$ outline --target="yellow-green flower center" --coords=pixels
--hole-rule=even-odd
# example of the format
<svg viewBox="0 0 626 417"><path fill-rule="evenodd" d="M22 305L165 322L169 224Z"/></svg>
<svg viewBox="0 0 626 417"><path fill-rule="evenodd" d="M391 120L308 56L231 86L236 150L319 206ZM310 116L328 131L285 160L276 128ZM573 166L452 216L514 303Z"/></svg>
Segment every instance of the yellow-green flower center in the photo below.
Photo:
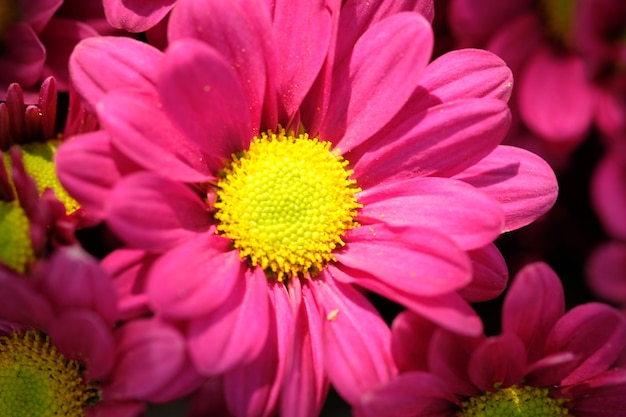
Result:
<svg viewBox="0 0 626 417"><path fill-rule="evenodd" d="M563 406L565 399L555 399L548 396L548 389L528 386L513 386L503 389L499 389L494 392L487 392L480 396L472 397L467 401L462 403L462 409L458 414L459 417L556 417L569 415L568 409Z"/></svg>
<svg viewBox="0 0 626 417"><path fill-rule="evenodd" d="M60 143L58 140L52 140L45 142L37 142L27 143L20 146L22 153L22 158L26 172L35 180L40 195L46 188L50 188L54 191L56 196L65 206L67 214L71 214L79 208L79 204L73 199L61 185L55 170L54 156ZM8 171L10 168L10 159L8 153L4 153L4 161Z"/></svg>
<svg viewBox="0 0 626 417"><path fill-rule="evenodd" d="M354 220L357 210L362 206L356 201L355 194L361 190L350 177L352 170L345 169L348 164L336 151L331 151L331 143L309 138L305 133L294 137L281 130L277 134L270 131L254 138L248 150L232 157L232 161L227 164L216 188L215 218L218 222L217 231L230 238L242 257L264 269L269 276L275 276L279 281L294 276L306 277L323 269L327 263L334 260L332 252L335 248L344 245L342 238L346 231L359 225Z"/></svg>
<svg viewBox="0 0 626 417"><path fill-rule="evenodd" d="M80 364L76 361L67 359L60 353L47 336L35 331L16 331L7 336L0 337L0 415L4 417L84 417L88 406L100 400L99 392L94 384L84 380Z"/></svg>
<svg viewBox="0 0 626 417"><path fill-rule="evenodd" d="M540 9L549 33L557 42L565 46L571 46L573 39L573 24L576 5L576 0L539 0Z"/></svg>
<svg viewBox="0 0 626 417"><path fill-rule="evenodd" d="M35 256L30 235L30 222L24 211L16 199L10 202L0 201L0 262L19 273L24 273L28 265L35 260Z"/></svg>

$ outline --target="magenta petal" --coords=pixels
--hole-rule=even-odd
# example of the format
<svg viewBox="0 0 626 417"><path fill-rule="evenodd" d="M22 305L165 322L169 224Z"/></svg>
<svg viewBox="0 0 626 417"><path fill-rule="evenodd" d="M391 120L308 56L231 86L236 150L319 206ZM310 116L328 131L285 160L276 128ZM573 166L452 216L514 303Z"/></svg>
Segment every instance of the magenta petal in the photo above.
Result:
<svg viewBox="0 0 626 417"><path fill-rule="evenodd" d="M153 88L162 54L159 50L145 43L126 37L93 37L81 41L76 47L70 58L69 67L72 81L85 104L91 111L95 111L96 105L106 93L116 88L125 87L148 90ZM103 63L106 63L106 70L102 70Z"/></svg>
<svg viewBox="0 0 626 417"><path fill-rule="evenodd" d="M230 240L213 234L207 233L175 247L160 257L155 263L149 274L149 279L147 289L150 299L150 303L156 311L169 319L178 319L191 318L206 314L217 308L228 298L241 275L244 264L240 258L238 252L230 249Z"/></svg>
<svg viewBox="0 0 626 417"><path fill-rule="evenodd" d="M46 52L45 48L41 43L37 35L30 26L22 22L18 22L8 26L2 44L3 50L0 56L0 86L3 97L9 84L16 82L20 84L23 88L29 88L42 79L44 64L46 57Z"/></svg>
<svg viewBox="0 0 626 417"><path fill-rule="evenodd" d="M46 331L62 354L68 358L82 361L87 365L85 377L91 380L103 379L111 369L114 364L115 356L115 345L112 333L112 327L91 311L87 310L75 310L64 314L54 320L53 325Z"/></svg>
<svg viewBox="0 0 626 417"><path fill-rule="evenodd" d="M231 64L214 49L195 39L184 39L171 44L166 52L166 58L158 82L158 90L166 112L177 127L183 132L205 153L219 159L229 158L231 154L246 149L252 137L252 130L249 107L245 94Z"/></svg>
<svg viewBox="0 0 626 417"><path fill-rule="evenodd" d="M6 272L7 268L2 268L0 271L0 284L2 288L0 292L0 316L3 324L16 325L19 327L29 327L45 329L49 322L53 319L54 315L52 307L44 298L34 292L29 284L23 276L19 276Z"/></svg>
<svg viewBox="0 0 626 417"><path fill-rule="evenodd" d="M187 186L147 172L139 172L126 177L112 190L108 207L108 223L113 231L125 241L135 247L151 251L162 251L195 237L199 234L208 232L210 225L210 217L202 200Z"/></svg>
<svg viewBox="0 0 626 417"><path fill-rule="evenodd" d="M334 254L342 269L349 268L359 272L355 272L355 280L361 275L365 275L401 292L405 292L422 296L432 296L444 294L462 287L470 282L470 267L466 254L462 251L447 237L431 229L416 227L395 227L382 224L375 224L350 230L346 235L347 246Z"/></svg>
<svg viewBox="0 0 626 417"><path fill-rule="evenodd" d="M558 185L556 177L551 167L542 159L534 154L523 149L510 146L499 146L489 155L478 163L454 177L470 184L500 202L505 214L505 220L504 231L514 230L529 224L545 213L553 206L558 194Z"/></svg>
<svg viewBox="0 0 626 417"><path fill-rule="evenodd" d="M626 243L618 241L614 241L596 247L588 260L587 266L588 284L596 295L607 301L622 304L626 304L626 279L624 279L626 271Z"/></svg>
<svg viewBox="0 0 626 417"><path fill-rule="evenodd" d="M544 24L539 13L531 8L528 8L500 27L498 31L494 33L487 44L487 49L503 59L515 74L519 75L530 57L535 51L541 47L545 40L545 31Z"/></svg>
<svg viewBox="0 0 626 417"><path fill-rule="evenodd" d="M163 19L177 1L175 0L153 0L148 2L141 0L103 0L104 9L107 20L113 27L135 33L144 32L156 25L159 21Z"/></svg>
<svg viewBox="0 0 626 417"><path fill-rule="evenodd" d="M557 55L546 47L535 52L521 74L518 85L518 100L521 116L530 129L549 141L577 143L584 138L591 125L595 107L594 102L593 91L588 83L582 59L574 56L565 56Z"/></svg>
<svg viewBox="0 0 626 417"><path fill-rule="evenodd" d="M355 404L362 395L376 386L389 380L395 371L390 351L391 334L389 329L375 309L363 295L349 285L337 282L328 277L323 283L312 282L311 288L322 315L325 315L322 326L326 369L331 382L339 394L350 404Z"/></svg>
<svg viewBox="0 0 626 417"><path fill-rule="evenodd" d="M567 405L574 415L588 417L622 417L626 416L626 403L624 400L624 392L626 392L626 369L622 368L608 371L594 378L587 380L580 384L565 389L563 393L566 398L568 398Z"/></svg>
<svg viewBox="0 0 626 417"><path fill-rule="evenodd" d="M365 190L359 194L358 201L364 206L359 213L358 218L361 223L381 222L393 227L404 227L410 225L433 230L450 238L462 249L476 249L492 242L500 235L504 221L504 214L500 204L488 195L463 182L446 178L432 178L417 178L385 184Z"/></svg>
<svg viewBox="0 0 626 417"><path fill-rule="evenodd" d="M221 306L209 315L190 322L188 330L188 344L191 357L196 367L201 374L209 376L225 372L234 368L251 362L259 355L267 341L270 316L268 298L267 279L262 271L258 268L251 272L241 274L231 294Z"/></svg>
<svg viewBox="0 0 626 417"><path fill-rule="evenodd" d="M570 385L595 376L611 367L622 352L626 343L626 320L620 311L604 304L598 303L588 303L574 307L555 324L546 341L546 351L550 353L562 351L570 351L579 355L580 363L560 384L564 385Z"/></svg>
<svg viewBox="0 0 626 417"><path fill-rule="evenodd" d="M370 137L391 120L405 103L417 85L419 78L431 55L433 43L433 36L431 26L421 15L414 13L401 13L390 16L368 29L355 45L351 58L341 65L336 63L329 109L320 132L321 139L335 142L338 148L345 152L350 150Z"/></svg>
<svg viewBox="0 0 626 417"><path fill-rule="evenodd" d="M495 387L500 385L504 388L514 385L522 383L526 364L526 352L523 344L518 338L511 334L504 334L486 340L473 352L469 364L468 371L473 384L483 391L493 391Z"/></svg>
<svg viewBox="0 0 626 417"><path fill-rule="evenodd" d="M626 204L626 165L623 165L615 153L610 153L602 158L598 164L593 174L591 188L592 203L595 210L606 231L613 237L626 241Z"/></svg>
<svg viewBox="0 0 626 417"><path fill-rule="evenodd" d="M472 265L472 281L466 286L458 290L459 295L469 302L480 302L490 300L496 298L503 292L507 285L509 276L507 265L502 255L495 245L489 244L482 248L476 249L468 252Z"/></svg>
<svg viewBox="0 0 626 417"><path fill-rule="evenodd" d="M506 103L495 99L464 99L433 106L423 112L412 112L396 124L391 124L353 153L347 154L346 158L355 162L355 177L361 187L366 188L384 182L419 176L433 176L448 177L470 167L492 152L505 136L510 125L510 113Z"/></svg>
<svg viewBox="0 0 626 417"><path fill-rule="evenodd" d="M353 409L353 417L378 417L382 416L390 417L425 416L452 416L460 404L454 394L443 380L432 374L424 372L407 372L396 377L387 383L378 387L363 395Z"/></svg>
<svg viewBox="0 0 626 417"><path fill-rule="evenodd" d="M98 114L101 124L110 135L112 144L126 156L145 168L159 173L172 179L184 182L204 182L213 179L206 155L192 142L177 129L172 124L166 113L153 93L143 93L136 90L114 91L106 95L98 105Z"/></svg>
<svg viewBox="0 0 626 417"><path fill-rule="evenodd" d="M63 5L63 0L20 0L18 4L20 15L20 19L26 22L34 28L39 33L47 25L54 14Z"/></svg>
<svg viewBox="0 0 626 417"><path fill-rule="evenodd" d="M537 262L526 266L518 272L504 300L502 311L502 333L512 333L525 343L529 363L539 359L545 352L543 351L546 337L554 324L564 313L565 305L563 290L559 277L547 264Z"/></svg>
<svg viewBox="0 0 626 417"><path fill-rule="evenodd" d="M394 360L400 372L424 370L428 370L427 360L431 337L437 328L436 324L420 316L409 310L405 310L397 315L393 320L391 328L392 333L391 348Z"/></svg>

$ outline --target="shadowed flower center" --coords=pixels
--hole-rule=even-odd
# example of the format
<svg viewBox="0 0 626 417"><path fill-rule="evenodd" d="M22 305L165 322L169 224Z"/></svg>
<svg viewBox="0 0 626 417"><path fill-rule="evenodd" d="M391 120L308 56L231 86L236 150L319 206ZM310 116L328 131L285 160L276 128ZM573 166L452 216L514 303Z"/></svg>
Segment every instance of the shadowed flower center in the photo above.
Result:
<svg viewBox="0 0 626 417"><path fill-rule="evenodd" d="M35 260L35 256L30 235L30 222L26 214L16 199L10 202L0 201L0 262L19 273L24 273L28 264Z"/></svg>
<svg viewBox="0 0 626 417"><path fill-rule="evenodd" d="M336 248L344 245L342 238L346 231L359 225L354 220L359 205L354 194L361 191L350 177L353 171L346 169L348 162L339 155L337 150L331 151L331 143L310 139L306 133L298 136L288 135L282 129L277 133L269 132L254 138L248 150L233 157L224 170L216 189L215 217L219 222L217 231L230 238L242 257L264 269L269 276L275 276L279 281L292 276L306 277L323 269L327 263L334 260L332 252Z"/></svg>
<svg viewBox="0 0 626 417"><path fill-rule="evenodd" d="M576 4L576 0L540 0L540 9L549 33L558 43L568 47L572 45L573 39L573 24Z"/></svg>
<svg viewBox="0 0 626 417"><path fill-rule="evenodd" d="M458 413L458 417L490 417L494 416L503 417L553 417L569 415L568 409L563 406L565 400L561 399L555 399L548 396L548 389L528 386L514 386L503 389L499 389L494 392L488 392L480 396L472 397L467 401L462 403L462 411Z"/></svg>
<svg viewBox="0 0 626 417"><path fill-rule="evenodd" d="M57 176L54 161L54 157L60 143L58 140L52 140L45 142L33 142L20 145L22 153L22 159L26 172L35 180L40 196L46 188L51 188L54 192L57 198L64 204L67 214L71 214L79 208L78 202L72 198L62 186ZM4 163L9 171L11 162L8 153L4 153Z"/></svg>
<svg viewBox="0 0 626 417"><path fill-rule="evenodd" d="M84 417L88 406L100 400L99 392L93 383L85 382L82 373L80 364L76 361L65 358L51 342L47 336L35 331L16 331L7 336L0 337L0 415L14 417L50 417L54 416L73 417Z"/></svg>

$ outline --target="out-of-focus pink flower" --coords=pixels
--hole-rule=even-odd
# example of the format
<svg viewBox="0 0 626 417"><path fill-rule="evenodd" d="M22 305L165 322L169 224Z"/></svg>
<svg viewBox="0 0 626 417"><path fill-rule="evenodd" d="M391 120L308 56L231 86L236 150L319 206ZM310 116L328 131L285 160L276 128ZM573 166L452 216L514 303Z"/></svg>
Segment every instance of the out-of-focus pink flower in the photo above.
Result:
<svg viewBox="0 0 626 417"><path fill-rule="evenodd" d="M401 313L393 323L393 350L400 372L396 378L364 395L355 410L355 416L416 416L535 415L552 416L569 414L579 417L625 416L626 408L623 399L626 389L626 371L623 360L626 349L626 319L619 311L601 303L591 303L580 305L565 313L563 291L559 278L546 264L536 263L527 266L518 273L505 299L502 312L502 334L492 337L467 337L451 333L425 321L411 312Z"/></svg>
<svg viewBox="0 0 626 417"><path fill-rule="evenodd" d="M589 285L594 293L602 299L618 305L623 309L626 307L626 244L624 241L614 240L597 247L589 258L587 266L587 275Z"/></svg>
<svg viewBox="0 0 626 417"><path fill-rule="evenodd" d="M89 23L95 24L99 22L98 15L103 16L102 4L97 0L90 0L78 2L73 0L66 6L62 0L8 0L3 3L0 21L0 97L4 97L10 84L17 83L21 85L26 103L36 103L41 82L46 78L52 76L56 78L59 90L68 91L69 87L68 60L73 48L82 39L99 34ZM98 27L104 29L103 25L99 23Z"/></svg>
<svg viewBox="0 0 626 417"><path fill-rule="evenodd" d="M76 137L64 144L57 156L61 181L88 211L102 218L129 247L113 252L103 263L116 275L126 315L154 312L183 331L196 370L223 385L226 406L234 416L262 416L278 411L289 416L315 415L320 408L330 381L349 403L394 373L389 351L390 330L355 284L405 305L458 333L479 334L481 323L465 301L492 298L503 290L508 275L502 257L491 243L500 233L527 225L553 205L557 190L554 174L543 160L523 150L499 145L508 128L511 74L501 60L486 51L464 50L444 55L428 65L433 41L429 22L419 12L432 13L432 2L276 2L254 0L235 2L180 0L169 17L169 47L164 53L132 39L99 37L80 42L71 60L73 82L89 108L97 112L102 131Z"/></svg>
<svg viewBox="0 0 626 417"><path fill-rule="evenodd" d="M151 1L137 0L104 0L103 3L106 17L111 26L134 33L145 32L153 28L165 20L169 12L176 5L176 0L155 0Z"/></svg>

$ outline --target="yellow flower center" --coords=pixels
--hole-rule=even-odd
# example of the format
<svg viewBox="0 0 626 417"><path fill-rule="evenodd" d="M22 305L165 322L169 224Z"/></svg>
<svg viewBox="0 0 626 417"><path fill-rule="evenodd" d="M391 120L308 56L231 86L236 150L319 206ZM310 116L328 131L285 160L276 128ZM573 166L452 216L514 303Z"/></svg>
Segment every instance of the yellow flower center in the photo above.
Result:
<svg viewBox="0 0 626 417"><path fill-rule="evenodd" d="M56 196L65 206L67 214L71 214L80 207L77 201L73 199L61 185L55 170L54 157L60 143L60 140L52 140L45 142L33 142L20 145L22 153L22 158L26 172L35 180L40 195L46 188L50 188L54 191ZM8 171L10 168L10 158L8 153L4 153L4 161Z"/></svg>
<svg viewBox="0 0 626 417"><path fill-rule="evenodd" d="M35 260L35 256L30 235L30 221L16 199L10 202L0 201L0 262L19 273L24 273L28 265Z"/></svg>
<svg viewBox="0 0 626 417"><path fill-rule="evenodd" d="M540 0L540 9L549 33L558 43L568 47L572 46L573 38L573 26L576 4L576 0Z"/></svg>
<svg viewBox="0 0 626 417"><path fill-rule="evenodd" d="M458 414L459 417L554 417L569 415L568 409L563 406L565 399L555 399L548 396L548 389L528 386L514 386L503 389L499 389L494 392L487 392L480 396L472 397L466 402L462 402L462 409Z"/></svg>
<svg viewBox="0 0 626 417"><path fill-rule="evenodd" d="M354 220L357 210L362 206L356 201L355 194L360 191L350 176L354 171L346 169L348 162L339 155L337 150L331 151L331 143L308 138L308 134L288 135L281 129L278 133L268 132L254 138L248 150L234 156L224 169L216 188L215 218L219 221L217 231L231 239L240 256L263 268L268 276L275 276L279 281L294 276L308 277L323 269L327 263L334 260L333 249L344 245L342 238L346 231L359 225Z"/></svg>
<svg viewBox="0 0 626 417"><path fill-rule="evenodd" d="M60 353L47 336L35 331L16 331L7 336L0 337L0 415L4 417L84 417L88 406L100 400L100 395L94 383L84 381L81 366L77 361L67 359Z"/></svg>

